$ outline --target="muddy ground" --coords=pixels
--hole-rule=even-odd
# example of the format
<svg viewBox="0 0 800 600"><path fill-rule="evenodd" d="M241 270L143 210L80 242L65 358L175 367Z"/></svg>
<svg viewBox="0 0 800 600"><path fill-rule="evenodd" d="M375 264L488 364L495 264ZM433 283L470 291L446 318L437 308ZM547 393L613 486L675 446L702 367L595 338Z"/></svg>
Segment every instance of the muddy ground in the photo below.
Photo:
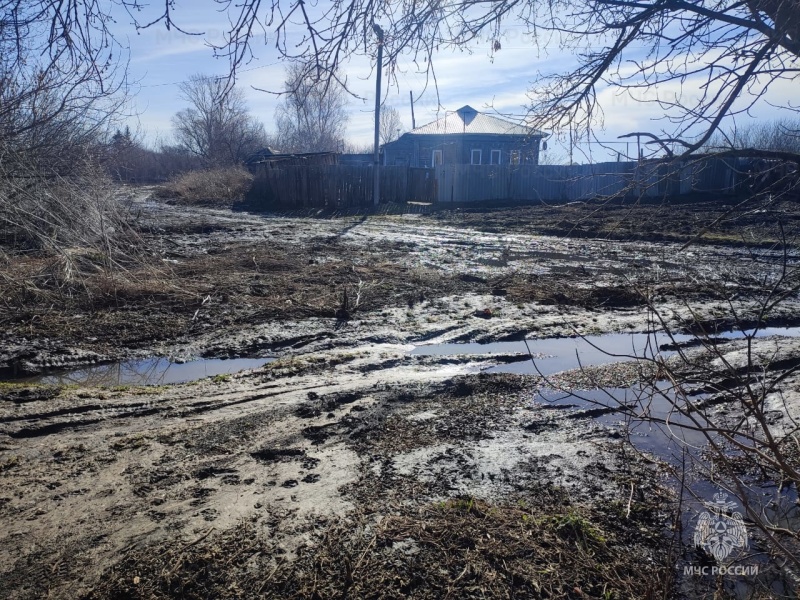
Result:
<svg viewBox="0 0 800 600"><path fill-rule="evenodd" d="M537 389L557 384L570 389L632 385L652 372L630 363L561 374L546 382L539 376L487 372L488 367L522 358L514 355L429 356L410 353L418 345L647 331L657 324L675 331L724 330L735 324L797 325L800 321L794 275L796 210L790 205L729 213L731 200L625 206L592 204L360 215L268 215L163 205L148 199L148 190L129 191L146 258L113 273L98 268L91 254L74 249L83 278L66 280L61 261L30 255L8 257L5 266L20 282L5 291L0 366L9 383L0 383L0 597L14 598L308 598L711 597L717 582L680 580L679 567L699 558L681 542L675 491L660 458L632 451L618 428L597 420L592 410L556 410L537 401ZM173 386L54 386L20 383L12 378L150 355L188 361L200 357L277 357L260 369ZM800 381L792 371L800 356L796 341L758 340L766 370L785 372L774 411L788 422L799 416ZM691 348L708 381L721 383L725 366ZM724 356L737 357L743 343L726 342ZM774 593L757 586L756 597Z"/></svg>

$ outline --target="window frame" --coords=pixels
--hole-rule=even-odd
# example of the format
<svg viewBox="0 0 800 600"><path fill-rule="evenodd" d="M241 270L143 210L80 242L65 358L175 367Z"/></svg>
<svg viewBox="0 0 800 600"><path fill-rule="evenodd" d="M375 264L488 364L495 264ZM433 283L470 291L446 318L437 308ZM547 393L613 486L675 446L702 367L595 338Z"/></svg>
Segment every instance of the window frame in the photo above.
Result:
<svg viewBox="0 0 800 600"><path fill-rule="evenodd" d="M482 163L482 149L471 149L470 162L471 165L481 165ZM475 153L477 153L478 160L476 163L475 160Z"/></svg>
<svg viewBox="0 0 800 600"><path fill-rule="evenodd" d="M434 167L443 165L443 151L440 149L434 149L431 156L432 160L431 161L431 166ZM436 162L437 154L439 158L439 163Z"/></svg>
<svg viewBox="0 0 800 600"><path fill-rule="evenodd" d="M502 160L502 151L499 149L492 149L490 152L490 165L500 165ZM495 156L497 157L497 161L494 160Z"/></svg>

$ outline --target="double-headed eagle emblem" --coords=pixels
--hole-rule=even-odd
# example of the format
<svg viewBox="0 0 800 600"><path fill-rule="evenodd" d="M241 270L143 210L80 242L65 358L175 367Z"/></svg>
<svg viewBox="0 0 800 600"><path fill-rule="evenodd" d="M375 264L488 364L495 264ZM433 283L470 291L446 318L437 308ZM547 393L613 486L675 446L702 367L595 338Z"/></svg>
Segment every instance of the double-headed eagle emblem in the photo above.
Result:
<svg viewBox="0 0 800 600"><path fill-rule="evenodd" d="M720 562L727 558L735 548L748 548L748 537L741 513L733 511L737 506L735 502L727 500L727 494L720 492L714 495L714 503L704 503L709 510L700 515L695 531L694 538L694 545L702 548Z"/></svg>

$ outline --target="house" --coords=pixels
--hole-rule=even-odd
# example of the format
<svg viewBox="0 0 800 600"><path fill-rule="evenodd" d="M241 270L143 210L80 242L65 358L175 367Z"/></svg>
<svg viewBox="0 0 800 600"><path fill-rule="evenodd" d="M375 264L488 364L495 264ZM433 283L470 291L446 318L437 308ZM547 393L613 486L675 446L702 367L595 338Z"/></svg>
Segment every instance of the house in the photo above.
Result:
<svg viewBox="0 0 800 600"><path fill-rule="evenodd" d="M259 163L263 162L271 157L276 155L276 153L272 148L268 147L264 147L250 155L244 162L245 167L250 167Z"/></svg>
<svg viewBox="0 0 800 600"><path fill-rule="evenodd" d="M338 163L342 165L361 166L372 166L374 163L374 153L343 153L338 156Z"/></svg>
<svg viewBox="0 0 800 600"><path fill-rule="evenodd" d="M537 165L539 160L540 141L550 135L544 132L510 122L495 116L480 112L467 105L454 112L448 112L437 120L406 133L396 140L383 146L383 164L389 166L433 167L438 165L457 164L490 165L509 164Z"/></svg>
<svg viewBox="0 0 800 600"><path fill-rule="evenodd" d="M319 166L334 165L338 163L338 155L333 152L289 153L278 153L268 147L266 147L252 154L245 162L245 167L253 173L257 172L259 168L275 168L293 166Z"/></svg>

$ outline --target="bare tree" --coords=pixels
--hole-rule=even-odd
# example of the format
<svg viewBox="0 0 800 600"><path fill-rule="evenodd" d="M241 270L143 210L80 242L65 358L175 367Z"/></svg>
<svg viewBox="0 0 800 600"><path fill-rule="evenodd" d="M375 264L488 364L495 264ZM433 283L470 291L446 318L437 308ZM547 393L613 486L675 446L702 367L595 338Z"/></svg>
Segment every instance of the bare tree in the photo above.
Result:
<svg viewBox="0 0 800 600"><path fill-rule="evenodd" d="M13 163L27 171L34 167L63 174L80 166L104 135L107 127L124 103L124 69L98 50L87 48L77 57L67 41L58 39L42 39L41 29L45 24L34 14L22 14L8 8L0 18L0 142L6 174L13 169Z"/></svg>
<svg viewBox="0 0 800 600"><path fill-rule="evenodd" d="M268 34L280 54L298 62L303 80L344 82L340 75L345 61L357 54L374 57L376 40L372 34L372 23L380 22L385 33L384 56L390 74L401 56L411 57L429 74L433 73L434 56L438 50L488 42L494 53L502 52L504 23L520 24L534 47L557 44L575 50L576 67L540 76L532 92L531 110L537 125L589 130L603 118L597 95L609 86L622 93L626 102L655 102L665 116L657 130L647 132L657 143L654 148L679 147L684 154L701 148L728 118L743 114L762 99L764 93L776 82L795 79L800 71L800 0L711 1L663 0L644 2L637 0L553 0L541 3L508 0L472 2L457 0L420 4L396 0L380 3L364 0L311 7L302 0L277 0L269 5L249 0L238 3L223 3L231 23L222 43L213 44L216 54L229 58L232 74L258 51L259 31ZM87 57L108 42L110 19L104 4L74 0L57 3L41 1L27 3L7 2L2 6L14 17L4 22L17 24L33 14L49 28L47 39L72 57ZM136 0L116 0L115 4L128 11L135 29L159 25L180 30L179 8L172 2L150 7Z"/></svg>
<svg viewBox="0 0 800 600"><path fill-rule="evenodd" d="M94 245L103 253L111 247L109 236L122 212L99 174L98 160L101 156L106 130L124 103L124 69L111 56L117 49L93 22L84 25L101 37L92 37L92 33L67 35L53 23L55 7L50 3L3 2L0 15L0 237L12 246L43 249L57 254L70 244Z"/></svg>
<svg viewBox="0 0 800 600"><path fill-rule="evenodd" d="M381 144L385 144L396 140L400 135L402 124L398 110L391 106L387 106L381 109L379 134Z"/></svg>
<svg viewBox="0 0 800 600"><path fill-rule="evenodd" d="M707 152L716 152L733 148L744 150L750 149L800 154L800 119L791 119L787 118L770 121L762 121L750 123L740 127L722 129L711 138L703 150Z"/></svg>
<svg viewBox="0 0 800 600"><path fill-rule="evenodd" d="M344 145L344 138L348 116L345 109L347 102L344 89L334 82L325 85L307 76L306 67L299 63L293 63L287 68L286 95L276 112L277 144L283 151L296 152L340 151Z"/></svg>
<svg viewBox="0 0 800 600"><path fill-rule="evenodd" d="M343 126L342 121L304 112L308 100L342 83L344 62L354 55L374 57L377 41L372 34L372 24L380 23L384 32L384 58L391 74L401 57L409 57L433 75L436 51L487 42L494 53L502 53L504 24L515 21L529 36L532 46L558 45L574 50L574 67L540 75L531 92L531 125L589 134L604 119L599 94L610 88L626 103L653 103L664 116L651 130L629 133L652 143L653 153L688 156L706 147L713 136L755 107L775 85L800 78L800 0L551 0L544 2L505 0L447 0L428 2L358 0L311 5L303 0L276 0L269 4L247 0L226 4L231 25L216 53L229 57L233 73L256 52L257 31L268 32L279 52L297 62L289 77L293 91L280 111L290 149L326 149L339 135L321 137L320 125ZM674 393L665 398L670 410L706 436L717 462L733 467L728 449L733 447L741 461L779 482L798 485L798 430L795 422L773 428L768 412L774 408L783 416L790 412L780 405L781 384L796 374L796 366L785 369L751 351L752 335L744 339L742 353L714 355L717 342L705 336L710 355L699 361L688 355L682 368L673 368L655 356L650 364L659 377L673 383ZM50 57L69 59L93 55L108 36L108 19L100 2L59 2L7 2L1 6L14 18L1 20L7 30L33 15L49 26ZM785 255L775 277L765 279L755 269L753 285L764 292L765 303L744 309L733 301L738 291L721 282L730 315L743 330L749 321L760 325L775 307L798 294L794 253L779 233L774 251ZM738 410L710 426L701 406L684 390L693 376L722 388L720 402L733 398ZM759 515L748 507L747 513L773 544L770 548L800 569L793 547L798 542L797 530L758 521ZM176 4L167 1L145 19L136 11L144 7L136 0L116 0L129 11L137 29L159 23L175 28ZM800 164L800 155L795 148L743 148L753 156ZM743 154L734 139L725 138L718 152ZM637 408L646 410L660 388L654 385ZM797 113L797 105L789 102L780 107L789 115ZM748 483L733 472L733 488ZM653 327L664 329L667 324L657 317ZM738 490L739 501L747 502L746 490ZM708 360L716 366L714 372L707 371ZM784 359L796 365L796 356Z"/></svg>
<svg viewBox="0 0 800 600"><path fill-rule="evenodd" d="M173 118L174 133L179 145L191 153L205 160L208 164L217 166L241 163L251 154L266 145L266 134L262 124L249 114L245 102L243 92L237 88L228 89L225 79L195 74L179 86L182 98L190 103L190 107L179 112Z"/></svg>

